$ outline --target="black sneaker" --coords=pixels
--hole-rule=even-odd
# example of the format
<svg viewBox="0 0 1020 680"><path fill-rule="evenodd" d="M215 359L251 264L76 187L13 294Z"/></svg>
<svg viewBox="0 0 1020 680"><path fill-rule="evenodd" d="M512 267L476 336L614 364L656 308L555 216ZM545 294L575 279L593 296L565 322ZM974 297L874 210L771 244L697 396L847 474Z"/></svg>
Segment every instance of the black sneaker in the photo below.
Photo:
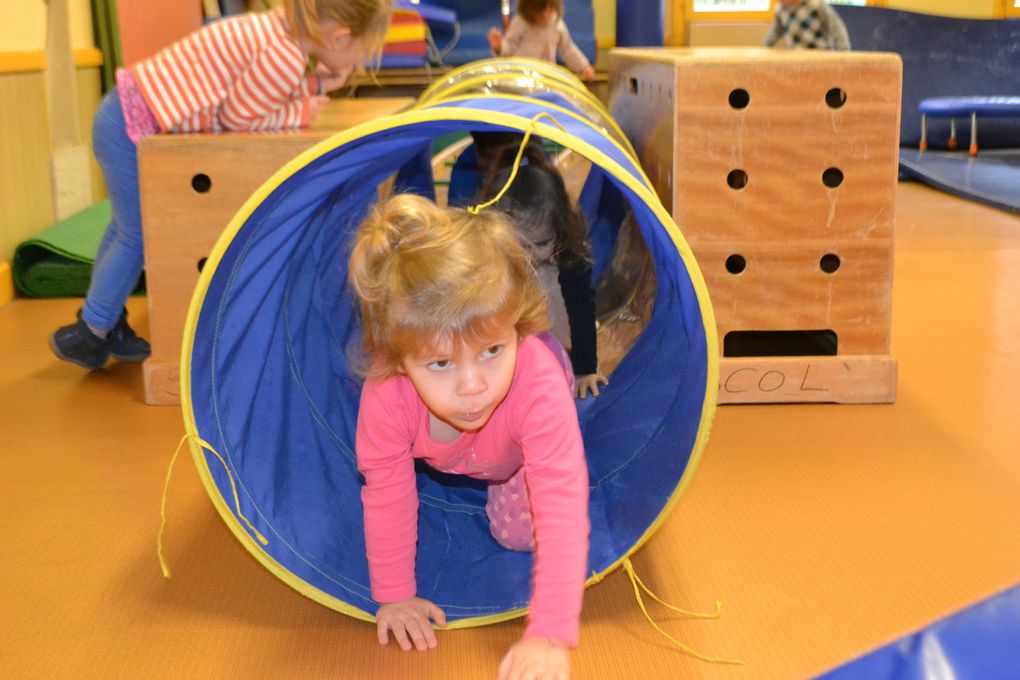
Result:
<svg viewBox="0 0 1020 680"><path fill-rule="evenodd" d="M143 361L151 355L150 343L137 335L127 322L127 311L125 307L122 312L115 327L110 331L109 336L111 343L111 355L120 362L135 363Z"/></svg>
<svg viewBox="0 0 1020 680"><path fill-rule="evenodd" d="M60 328L49 337L49 344L53 352L58 358L78 365L91 371L99 370L104 366L111 353L111 347L112 343L109 338L101 338L93 333L84 321L79 318L75 323Z"/></svg>

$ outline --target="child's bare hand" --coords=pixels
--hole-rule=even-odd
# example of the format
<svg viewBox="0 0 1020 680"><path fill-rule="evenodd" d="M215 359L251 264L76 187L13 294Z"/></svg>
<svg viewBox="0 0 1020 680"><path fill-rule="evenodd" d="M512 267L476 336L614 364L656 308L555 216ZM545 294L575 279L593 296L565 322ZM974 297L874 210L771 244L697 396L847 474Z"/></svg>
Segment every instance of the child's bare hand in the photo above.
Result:
<svg viewBox="0 0 1020 680"><path fill-rule="evenodd" d="M495 56L499 56L501 51L502 41L502 35L497 28L490 28L487 37L490 48L492 52Z"/></svg>
<svg viewBox="0 0 1020 680"><path fill-rule="evenodd" d="M387 645L390 631L403 651L410 651L414 646L419 652L437 647L437 640L431 625L432 620L441 628L446 628L446 619L444 611L429 601L416 597L405 600L381 605L376 613L378 642L382 645Z"/></svg>
<svg viewBox="0 0 1020 680"><path fill-rule="evenodd" d="M314 95L309 99L310 111L310 116L313 121L326 105L329 101L329 97L322 95Z"/></svg>
<svg viewBox="0 0 1020 680"><path fill-rule="evenodd" d="M600 374L590 374L586 375L575 375L575 394L577 398L586 399L589 390L593 397L599 396L599 385L608 385L608 379L604 376Z"/></svg>
<svg viewBox="0 0 1020 680"><path fill-rule="evenodd" d="M545 637L529 636L523 638L510 648L500 664L497 680L569 680L569 648L556 641Z"/></svg>
<svg viewBox="0 0 1020 680"><path fill-rule="evenodd" d="M316 72L320 82L322 92L327 93L339 89L345 85L353 70L353 66L348 66L338 71L331 71L320 65Z"/></svg>
<svg viewBox="0 0 1020 680"><path fill-rule="evenodd" d="M579 74L580 79L586 82L592 81L595 77L595 72L592 66L588 65L582 69L582 70Z"/></svg>

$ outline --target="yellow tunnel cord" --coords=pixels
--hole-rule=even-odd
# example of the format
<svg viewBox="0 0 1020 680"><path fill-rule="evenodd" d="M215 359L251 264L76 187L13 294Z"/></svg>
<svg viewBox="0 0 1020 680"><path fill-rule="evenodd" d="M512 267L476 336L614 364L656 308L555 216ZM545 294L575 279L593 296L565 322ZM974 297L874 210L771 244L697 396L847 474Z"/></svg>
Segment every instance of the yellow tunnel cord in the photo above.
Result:
<svg viewBox="0 0 1020 680"><path fill-rule="evenodd" d="M511 173L507 181L498 193L491 199L484 203L468 207L468 212L472 214L476 215L483 209L495 204L506 192L512 184L519 169L523 154L532 133L538 120L544 117L547 118L564 132L566 133L565 129L552 115L547 112L541 112L531 119L521 143L517 154L513 163Z"/></svg>
<svg viewBox="0 0 1020 680"><path fill-rule="evenodd" d="M241 511L235 482L230 470L222 456L209 444L197 436L189 433L184 435L180 441L172 457L165 480L161 503L161 522L157 539L157 551L164 578L170 578L171 574L163 549L163 538L167 522L166 509L168 492L174 466L181 450L185 442L192 439L204 449L214 454L223 466L231 486L237 516L245 523L262 545L267 545L268 541L251 523Z"/></svg>
<svg viewBox="0 0 1020 680"><path fill-rule="evenodd" d="M664 631L652 618L647 609L641 593L645 592L654 600L671 610L689 617L698 618L718 618L721 613L721 602L716 601L716 609L714 613L707 613L691 612L663 602L660 598L650 591L636 574L629 558L624 558L623 563L624 569L630 578L638 605L647 620L656 631L685 653L700 660L712 663L742 665L742 661L729 659L710 657L704 655L684 644Z"/></svg>

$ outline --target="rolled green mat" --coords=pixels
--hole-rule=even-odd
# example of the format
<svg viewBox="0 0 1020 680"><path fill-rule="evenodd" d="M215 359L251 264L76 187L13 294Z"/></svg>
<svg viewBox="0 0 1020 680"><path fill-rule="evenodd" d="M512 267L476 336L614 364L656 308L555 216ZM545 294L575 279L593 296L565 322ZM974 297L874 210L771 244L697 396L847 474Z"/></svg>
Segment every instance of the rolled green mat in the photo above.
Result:
<svg viewBox="0 0 1020 680"><path fill-rule="evenodd" d="M98 247L111 216L111 204L106 199L54 224L37 235L19 244L15 251L12 266L15 283L21 293L31 297L68 297L83 296L87 292Z"/></svg>

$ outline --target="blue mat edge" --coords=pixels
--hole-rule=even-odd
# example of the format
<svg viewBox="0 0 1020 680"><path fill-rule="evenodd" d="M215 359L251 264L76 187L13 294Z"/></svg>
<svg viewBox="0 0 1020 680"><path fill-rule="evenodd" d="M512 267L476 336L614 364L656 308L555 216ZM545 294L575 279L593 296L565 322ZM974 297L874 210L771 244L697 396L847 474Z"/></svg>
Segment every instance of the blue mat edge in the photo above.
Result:
<svg viewBox="0 0 1020 680"><path fill-rule="evenodd" d="M1020 677L1020 654L1015 653L1017 642L1020 638L1020 583L880 648L819 676L815 680L929 680L935 678L980 678L984 680L1010 680Z"/></svg>

